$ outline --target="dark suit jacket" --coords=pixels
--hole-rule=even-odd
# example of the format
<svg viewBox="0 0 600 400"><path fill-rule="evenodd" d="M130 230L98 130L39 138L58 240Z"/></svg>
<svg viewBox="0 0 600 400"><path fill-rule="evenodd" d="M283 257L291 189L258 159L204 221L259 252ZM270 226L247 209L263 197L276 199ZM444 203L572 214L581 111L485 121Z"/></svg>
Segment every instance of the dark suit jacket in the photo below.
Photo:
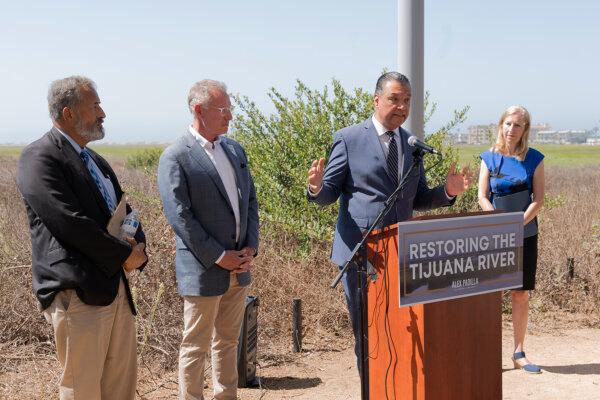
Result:
<svg viewBox="0 0 600 400"><path fill-rule="evenodd" d="M131 252L131 246L125 241L113 237L105 230L111 214L89 171L71 144L57 129L53 128L41 138L27 146L22 152L19 160L17 182L26 206L31 231L33 288L43 310L50 306L57 292L67 289L74 289L83 303L90 305L105 306L111 304L118 292L119 281L123 276L132 312L136 313L122 265ZM96 153L90 150L91 156L104 174L111 179L119 202L123 193L116 176L107 162ZM143 232L140 228L136 234L136 240L145 242Z"/></svg>

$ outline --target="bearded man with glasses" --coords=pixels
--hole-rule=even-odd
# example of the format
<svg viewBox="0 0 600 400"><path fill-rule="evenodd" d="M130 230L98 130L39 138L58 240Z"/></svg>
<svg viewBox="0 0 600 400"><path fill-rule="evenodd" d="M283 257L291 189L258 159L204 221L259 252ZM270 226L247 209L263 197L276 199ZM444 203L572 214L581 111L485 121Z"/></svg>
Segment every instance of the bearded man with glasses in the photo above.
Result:
<svg viewBox="0 0 600 400"><path fill-rule="evenodd" d="M108 234L107 225L124 195L114 172L106 160L87 146L90 142L104 138L103 122L106 116L101 106L95 83L84 76L71 76L51 83L48 93L48 106L53 125L50 131L26 147L22 152L19 161L17 184L25 202L31 231L33 288L45 318L53 326L57 357L63 369L59 384L60 399L110 399L131 400L135 399L137 366L135 319L136 312L127 277L130 272L146 265L145 236L139 225L135 236L122 239Z"/></svg>

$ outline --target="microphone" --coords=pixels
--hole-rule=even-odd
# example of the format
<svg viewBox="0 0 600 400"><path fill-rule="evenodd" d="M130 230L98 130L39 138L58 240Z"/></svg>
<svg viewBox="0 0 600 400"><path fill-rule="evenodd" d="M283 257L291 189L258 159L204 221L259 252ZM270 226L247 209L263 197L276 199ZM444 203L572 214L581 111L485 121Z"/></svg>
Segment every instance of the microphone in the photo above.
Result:
<svg viewBox="0 0 600 400"><path fill-rule="evenodd" d="M437 150L432 147L421 141L415 136L413 135L408 138L408 144L421 150L425 152L440 155L442 154Z"/></svg>

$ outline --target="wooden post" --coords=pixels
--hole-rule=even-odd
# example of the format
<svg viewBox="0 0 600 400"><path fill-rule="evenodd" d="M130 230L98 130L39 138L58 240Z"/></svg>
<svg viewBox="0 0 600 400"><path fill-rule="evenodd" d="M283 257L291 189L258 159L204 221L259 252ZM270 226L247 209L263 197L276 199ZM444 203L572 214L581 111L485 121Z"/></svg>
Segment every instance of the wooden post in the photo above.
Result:
<svg viewBox="0 0 600 400"><path fill-rule="evenodd" d="M568 258L567 259L567 282L571 282L573 280L575 271L574 270L574 258L570 257Z"/></svg>
<svg viewBox="0 0 600 400"><path fill-rule="evenodd" d="M297 353L302 351L302 307L301 299L295 298L292 302L293 324L292 329L292 333L293 351Z"/></svg>

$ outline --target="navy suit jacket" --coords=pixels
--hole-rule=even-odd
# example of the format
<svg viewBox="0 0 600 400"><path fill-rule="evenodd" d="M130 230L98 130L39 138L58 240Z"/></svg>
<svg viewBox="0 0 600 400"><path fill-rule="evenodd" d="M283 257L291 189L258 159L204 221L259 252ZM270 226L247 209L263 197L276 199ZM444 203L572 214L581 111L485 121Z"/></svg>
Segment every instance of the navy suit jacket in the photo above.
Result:
<svg viewBox="0 0 600 400"><path fill-rule="evenodd" d="M388 173L385 155L371 118L363 122L340 130L334 134L333 144L327 165L324 172L323 187L317 195L308 194L308 200L323 205L331 204L339 198L340 202L339 211L333 244L331 259L336 265L343 265L362 236L362 232L368 229L384 206L384 202L395 189L392 179ZM384 218L381 227L412 218L413 210L424 210L449 205L453 202L447 198L443 185L430 190L427 184L422 163L420 163L418 171L413 171L407 185L396 201L395 206ZM412 152L416 149L407 143L409 133L400 127L401 144L399 148L399 175L400 179L408 172L413 162Z"/></svg>
<svg viewBox="0 0 600 400"><path fill-rule="evenodd" d="M258 218L258 206L253 182L248 166L246 155L242 147L232 139L221 136L221 145L231 164L235 173L239 199L240 229L239 239L236 243L236 224L233 210L224 186L214 165L200 144L190 133L186 133L164 151L160 158L158 172L158 184L165 215L176 234L176 275L179 293L183 296L211 296L224 294L229 287L230 272L214 263L225 250L238 250L248 246L258 250L259 223ZM237 275L238 283L243 286L248 285L251 279L250 272Z"/></svg>
<svg viewBox="0 0 600 400"><path fill-rule="evenodd" d="M106 228L111 214L87 167L69 142L57 129L53 128L41 138L24 148L20 156L18 168L17 184L25 202L31 231L33 288L43 310L49 306L58 292L65 289L74 289L82 302L91 305L105 306L111 304L118 292L119 280L123 278L131 310L135 315L135 309L122 265L131 252L131 246L126 242L110 235ZM91 156L104 175L110 178L119 202L123 194L117 178L109 164L93 150L88 149ZM146 242L141 226L134 238L139 242Z"/></svg>

